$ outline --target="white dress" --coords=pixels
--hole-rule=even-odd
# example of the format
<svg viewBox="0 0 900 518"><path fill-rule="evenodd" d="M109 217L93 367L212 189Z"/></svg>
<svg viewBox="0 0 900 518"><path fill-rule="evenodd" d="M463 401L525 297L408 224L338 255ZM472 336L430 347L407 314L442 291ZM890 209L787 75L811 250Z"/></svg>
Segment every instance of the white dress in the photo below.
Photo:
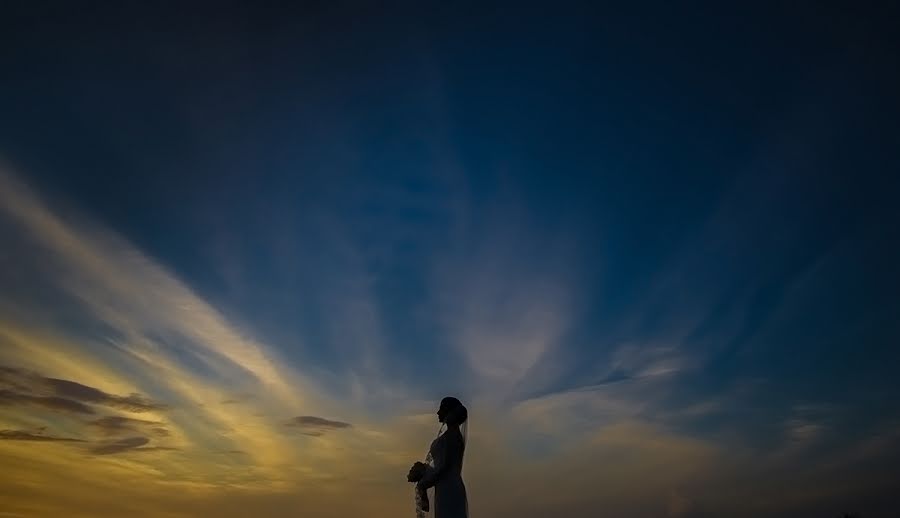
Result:
<svg viewBox="0 0 900 518"><path fill-rule="evenodd" d="M426 515L422 510L418 496L420 491L434 487L434 497L431 507L435 518L468 518L468 509L466 491L461 474L465 443L463 436L458 427L452 427L432 442L426 462L430 467L422 479L417 484L417 517L422 518Z"/></svg>

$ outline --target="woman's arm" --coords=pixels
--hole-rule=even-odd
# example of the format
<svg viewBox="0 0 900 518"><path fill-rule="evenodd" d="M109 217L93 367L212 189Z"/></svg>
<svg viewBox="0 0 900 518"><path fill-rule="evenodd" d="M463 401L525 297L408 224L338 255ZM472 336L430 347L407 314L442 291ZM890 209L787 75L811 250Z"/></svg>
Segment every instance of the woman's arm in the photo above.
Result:
<svg viewBox="0 0 900 518"><path fill-rule="evenodd" d="M456 436L450 434L446 434L440 438L431 452L434 463L433 469L427 470L422 479L417 483L417 487L423 489L427 489L434 486L446 472L448 461L455 458L453 454L457 453L457 448L461 448L461 444Z"/></svg>

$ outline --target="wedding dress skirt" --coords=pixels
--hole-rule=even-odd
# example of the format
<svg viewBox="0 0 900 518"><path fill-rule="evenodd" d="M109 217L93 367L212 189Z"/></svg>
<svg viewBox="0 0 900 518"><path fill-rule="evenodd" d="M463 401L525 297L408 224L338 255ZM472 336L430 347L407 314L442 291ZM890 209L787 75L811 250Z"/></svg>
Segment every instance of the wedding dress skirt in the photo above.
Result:
<svg viewBox="0 0 900 518"><path fill-rule="evenodd" d="M458 429L450 429L432 442L429 452L430 466L418 487L425 489L434 487L433 501L431 507L434 518L468 518L468 506L465 486L461 474L465 443L463 437ZM424 514L418 509L417 513L420 517Z"/></svg>

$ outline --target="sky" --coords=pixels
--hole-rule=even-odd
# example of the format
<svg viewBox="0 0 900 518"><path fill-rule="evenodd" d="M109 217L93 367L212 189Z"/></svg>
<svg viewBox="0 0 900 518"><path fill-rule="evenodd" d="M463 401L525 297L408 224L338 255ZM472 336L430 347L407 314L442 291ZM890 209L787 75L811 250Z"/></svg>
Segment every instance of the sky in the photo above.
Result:
<svg viewBox="0 0 900 518"><path fill-rule="evenodd" d="M474 517L623 516L646 518L897 516L900 511L900 318L900 208L900 70L895 22L900 10L889 3L567 3L218 2L207 4L27 2L0 7L0 480L2 517L413 516L413 492L404 475L437 434L436 405L447 394L466 402L470 417L464 476Z"/></svg>

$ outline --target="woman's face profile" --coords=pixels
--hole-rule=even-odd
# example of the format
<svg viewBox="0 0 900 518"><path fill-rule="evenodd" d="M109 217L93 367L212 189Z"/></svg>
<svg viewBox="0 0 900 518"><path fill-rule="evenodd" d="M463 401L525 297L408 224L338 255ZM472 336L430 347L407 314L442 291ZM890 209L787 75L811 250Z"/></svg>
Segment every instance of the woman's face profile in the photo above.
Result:
<svg viewBox="0 0 900 518"><path fill-rule="evenodd" d="M437 413L438 420L440 423L444 423L447 416L450 412L449 408L444 404L442 404L438 410Z"/></svg>

